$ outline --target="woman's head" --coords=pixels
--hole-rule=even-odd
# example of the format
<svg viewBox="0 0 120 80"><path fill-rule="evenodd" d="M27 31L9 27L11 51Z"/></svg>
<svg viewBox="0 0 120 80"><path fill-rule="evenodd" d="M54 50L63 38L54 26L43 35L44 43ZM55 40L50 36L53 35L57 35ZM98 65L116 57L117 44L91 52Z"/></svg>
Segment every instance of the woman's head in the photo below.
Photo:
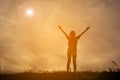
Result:
<svg viewBox="0 0 120 80"><path fill-rule="evenodd" d="M70 33L70 36L75 36L75 31L72 30Z"/></svg>

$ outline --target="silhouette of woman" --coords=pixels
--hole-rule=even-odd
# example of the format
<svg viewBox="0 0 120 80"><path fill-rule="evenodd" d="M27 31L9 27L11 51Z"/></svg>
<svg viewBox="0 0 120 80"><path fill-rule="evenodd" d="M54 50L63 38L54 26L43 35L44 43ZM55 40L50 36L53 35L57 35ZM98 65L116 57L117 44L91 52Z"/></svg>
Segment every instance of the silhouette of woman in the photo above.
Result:
<svg viewBox="0 0 120 80"><path fill-rule="evenodd" d="M70 34L70 36L67 35L65 31L64 33L64 30L60 27L62 26L58 26L61 31L63 32L66 37L68 41L68 45L67 56L67 72L69 72L70 68L71 58L72 56L73 62L74 72L76 72L77 65L76 64L77 48L77 42L80 38L90 27L89 25L86 29L87 30L85 30L80 34L78 36L74 36L76 35L75 32L76 31L71 31Z"/></svg>

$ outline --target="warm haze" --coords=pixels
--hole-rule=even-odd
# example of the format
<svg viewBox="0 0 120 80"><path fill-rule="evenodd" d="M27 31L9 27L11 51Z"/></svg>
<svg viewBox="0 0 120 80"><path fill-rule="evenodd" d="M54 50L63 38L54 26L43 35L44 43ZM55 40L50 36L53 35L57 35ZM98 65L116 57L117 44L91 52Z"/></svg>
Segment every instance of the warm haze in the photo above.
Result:
<svg viewBox="0 0 120 80"><path fill-rule="evenodd" d="M67 45L67 41L63 34L60 31L57 26L57 25L61 25L64 30L69 34L70 30L74 30L76 31L76 35L79 34L90 24L91 28L86 34L81 37L78 43L77 60L78 70L90 70L88 69L94 70L98 69L99 70L107 69L111 67L115 67L112 63L113 60L117 61L117 63L119 63L120 53L119 49L120 47L120 36L119 38L120 30L120 23L119 25L120 17L120 1L118 0L0 0L0 56L2 68L3 71L14 71L14 69L17 71L23 71L31 68L35 70L39 69L44 70L65 70L66 68L66 57Z"/></svg>

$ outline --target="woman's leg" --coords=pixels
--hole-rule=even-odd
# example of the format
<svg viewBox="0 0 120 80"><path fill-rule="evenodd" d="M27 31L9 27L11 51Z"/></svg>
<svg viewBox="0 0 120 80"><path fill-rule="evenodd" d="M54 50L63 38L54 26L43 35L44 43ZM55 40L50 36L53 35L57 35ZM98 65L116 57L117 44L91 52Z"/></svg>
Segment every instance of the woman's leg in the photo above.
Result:
<svg viewBox="0 0 120 80"><path fill-rule="evenodd" d="M75 50L75 53L73 55L73 62L74 72L76 72L77 65L76 64L76 57L77 55Z"/></svg>
<svg viewBox="0 0 120 80"><path fill-rule="evenodd" d="M71 53L69 49L68 48L67 57L67 71L68 73L70 69L71 57Z"/></svg>

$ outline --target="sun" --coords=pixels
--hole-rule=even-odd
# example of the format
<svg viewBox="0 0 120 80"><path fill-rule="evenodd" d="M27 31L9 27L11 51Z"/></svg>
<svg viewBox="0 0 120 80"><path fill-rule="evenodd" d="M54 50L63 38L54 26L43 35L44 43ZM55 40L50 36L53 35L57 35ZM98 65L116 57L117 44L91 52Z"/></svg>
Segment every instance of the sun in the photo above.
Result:
<svg viewBox="0 0 120 80"><path fill-rule="evenodd" d="M27 16L32 17L34 14L34 10L32 8L28 8L28 10L27 8L25 12Z"/></svg>

